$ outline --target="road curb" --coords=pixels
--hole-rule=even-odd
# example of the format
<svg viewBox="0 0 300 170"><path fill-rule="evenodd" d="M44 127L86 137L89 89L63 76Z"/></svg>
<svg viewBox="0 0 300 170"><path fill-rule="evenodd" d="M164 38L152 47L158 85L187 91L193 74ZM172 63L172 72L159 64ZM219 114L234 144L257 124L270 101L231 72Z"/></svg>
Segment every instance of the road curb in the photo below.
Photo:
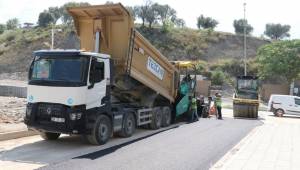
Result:
<svg viewBox="0 0 300 170"><path fill-rule="evenodd" d="M2 141L14 139L24 137L36 135L38 134L38 132L30 130L24 130L20 131L16 131L5 133L0 133L0 141Z"/></svg>

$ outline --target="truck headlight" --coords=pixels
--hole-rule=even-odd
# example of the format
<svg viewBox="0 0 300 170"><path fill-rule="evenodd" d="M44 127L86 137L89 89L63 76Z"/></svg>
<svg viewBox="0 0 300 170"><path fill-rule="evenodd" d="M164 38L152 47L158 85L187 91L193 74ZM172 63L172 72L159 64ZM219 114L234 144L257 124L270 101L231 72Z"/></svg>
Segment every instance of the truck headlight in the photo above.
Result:
<svg viewBox="0 0 300 170"><path fill-rule="evenodd" d="M72 121L77 120L81 119L82 115L82 113L70 113L69 116L70 116L70 120L74 120Z"/></svg>
<svg viewBox="0 0 300 170"><path fill-rule="evenodd" d="M32 104L27 104L26 111L26 117L30 117L32 110Z"/></svg>
<svg viewBox="0 0 300 170"><path fill-rule="evenodd" d="M77 113L77 120L81 119L82 113Z"/></svg>

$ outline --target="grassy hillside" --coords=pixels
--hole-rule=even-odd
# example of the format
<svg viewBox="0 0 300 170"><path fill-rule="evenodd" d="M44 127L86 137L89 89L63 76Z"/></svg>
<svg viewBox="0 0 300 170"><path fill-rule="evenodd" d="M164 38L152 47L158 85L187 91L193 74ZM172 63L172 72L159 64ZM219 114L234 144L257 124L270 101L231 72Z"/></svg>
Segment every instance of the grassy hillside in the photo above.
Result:
<svg viewBox="0 0 300 170"><path fill-rule="evenodd" d="M51 44L51 28L34 28L32 29L27 29L7 30L2 34L0 36L0 73L26 72L31 61L32 52L36 50L45 49L49 49ZM63 28L63 31L56 33L55 40L55 47L64 48L79 48L79 41L74 31L67 28Z"/></svg>
<svg viewBox="0 0 300 170"><path fill-rule="evenodd" d="M197 60L199 59L207 61L211 63L215 62L220 59L241 58L242 54L243 38L244 37L227 33L216 32L208 30L203 30L201 31L187 28L181 29L173 29L166 33L159 28L150 29L146 28L138 28L139 31L155 46L167 57L171 60ZM31 58L32 51L42 49L49 49L51 41L51 28L33 28L28 30L22 29L12 30L6 31L0 35L0 73L25 72L27 71ZM66 27L61 27L63 31L55 34L55 47L64 49L71 48L79 49L79 40L72 28ZM255 57L257 49L262 45L268 43L267 41L252 37L248 37L248 53L249 57Z"/></svg>
<svg viewBox="0 0 300 170"><path fill-rule="evenodd" d="M210 62L214 62L221 59L225 59L240 58L243 56L243 36L229 33L217 32L209 30L198 30L186 28L182 29L174 29L167 33L165 33L158 28L149 30L148 28L138 28L139 31L152 43L166 56L171 60L183 60L188 59L195 60L199 59L204 60ZM256 52L259 47L270 42L254 37L247 37L247 53L250 58L256 57Z"/></svg>

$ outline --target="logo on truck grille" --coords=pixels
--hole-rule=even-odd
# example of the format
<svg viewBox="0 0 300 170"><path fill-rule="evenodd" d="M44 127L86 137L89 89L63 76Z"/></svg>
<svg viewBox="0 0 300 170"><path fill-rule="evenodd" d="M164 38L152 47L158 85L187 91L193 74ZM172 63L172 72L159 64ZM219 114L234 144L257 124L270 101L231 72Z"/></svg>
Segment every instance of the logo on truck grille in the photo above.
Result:
<svg viewBox="0 0 300 170"><path fill-rule="evenodd" d="M148 58L147 69L157 77L161 80L163 79L164 75L164 69L154 60L149 56Z"/></svg>
<svg viewBox="0 0 300 170"><path fill-rule="evenodd" d="M51 108L49 106L46 111L49 116L51 113Z"/></svg>

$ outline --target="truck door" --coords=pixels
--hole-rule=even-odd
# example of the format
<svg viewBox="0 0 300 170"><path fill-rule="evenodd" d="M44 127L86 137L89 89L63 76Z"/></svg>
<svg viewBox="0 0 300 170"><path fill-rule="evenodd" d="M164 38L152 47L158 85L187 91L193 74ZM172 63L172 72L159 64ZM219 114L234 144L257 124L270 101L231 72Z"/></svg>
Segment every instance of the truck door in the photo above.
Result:
<svg viewBox="0 0 300 170"><path fill-rule="evenodd" d="M106 93L106 89L105 72L105 62L95 58L92 58L89 75L87 98L87 109L95 108L98 107L102 106L101 101L102 98L105 97Z"/></svg>

